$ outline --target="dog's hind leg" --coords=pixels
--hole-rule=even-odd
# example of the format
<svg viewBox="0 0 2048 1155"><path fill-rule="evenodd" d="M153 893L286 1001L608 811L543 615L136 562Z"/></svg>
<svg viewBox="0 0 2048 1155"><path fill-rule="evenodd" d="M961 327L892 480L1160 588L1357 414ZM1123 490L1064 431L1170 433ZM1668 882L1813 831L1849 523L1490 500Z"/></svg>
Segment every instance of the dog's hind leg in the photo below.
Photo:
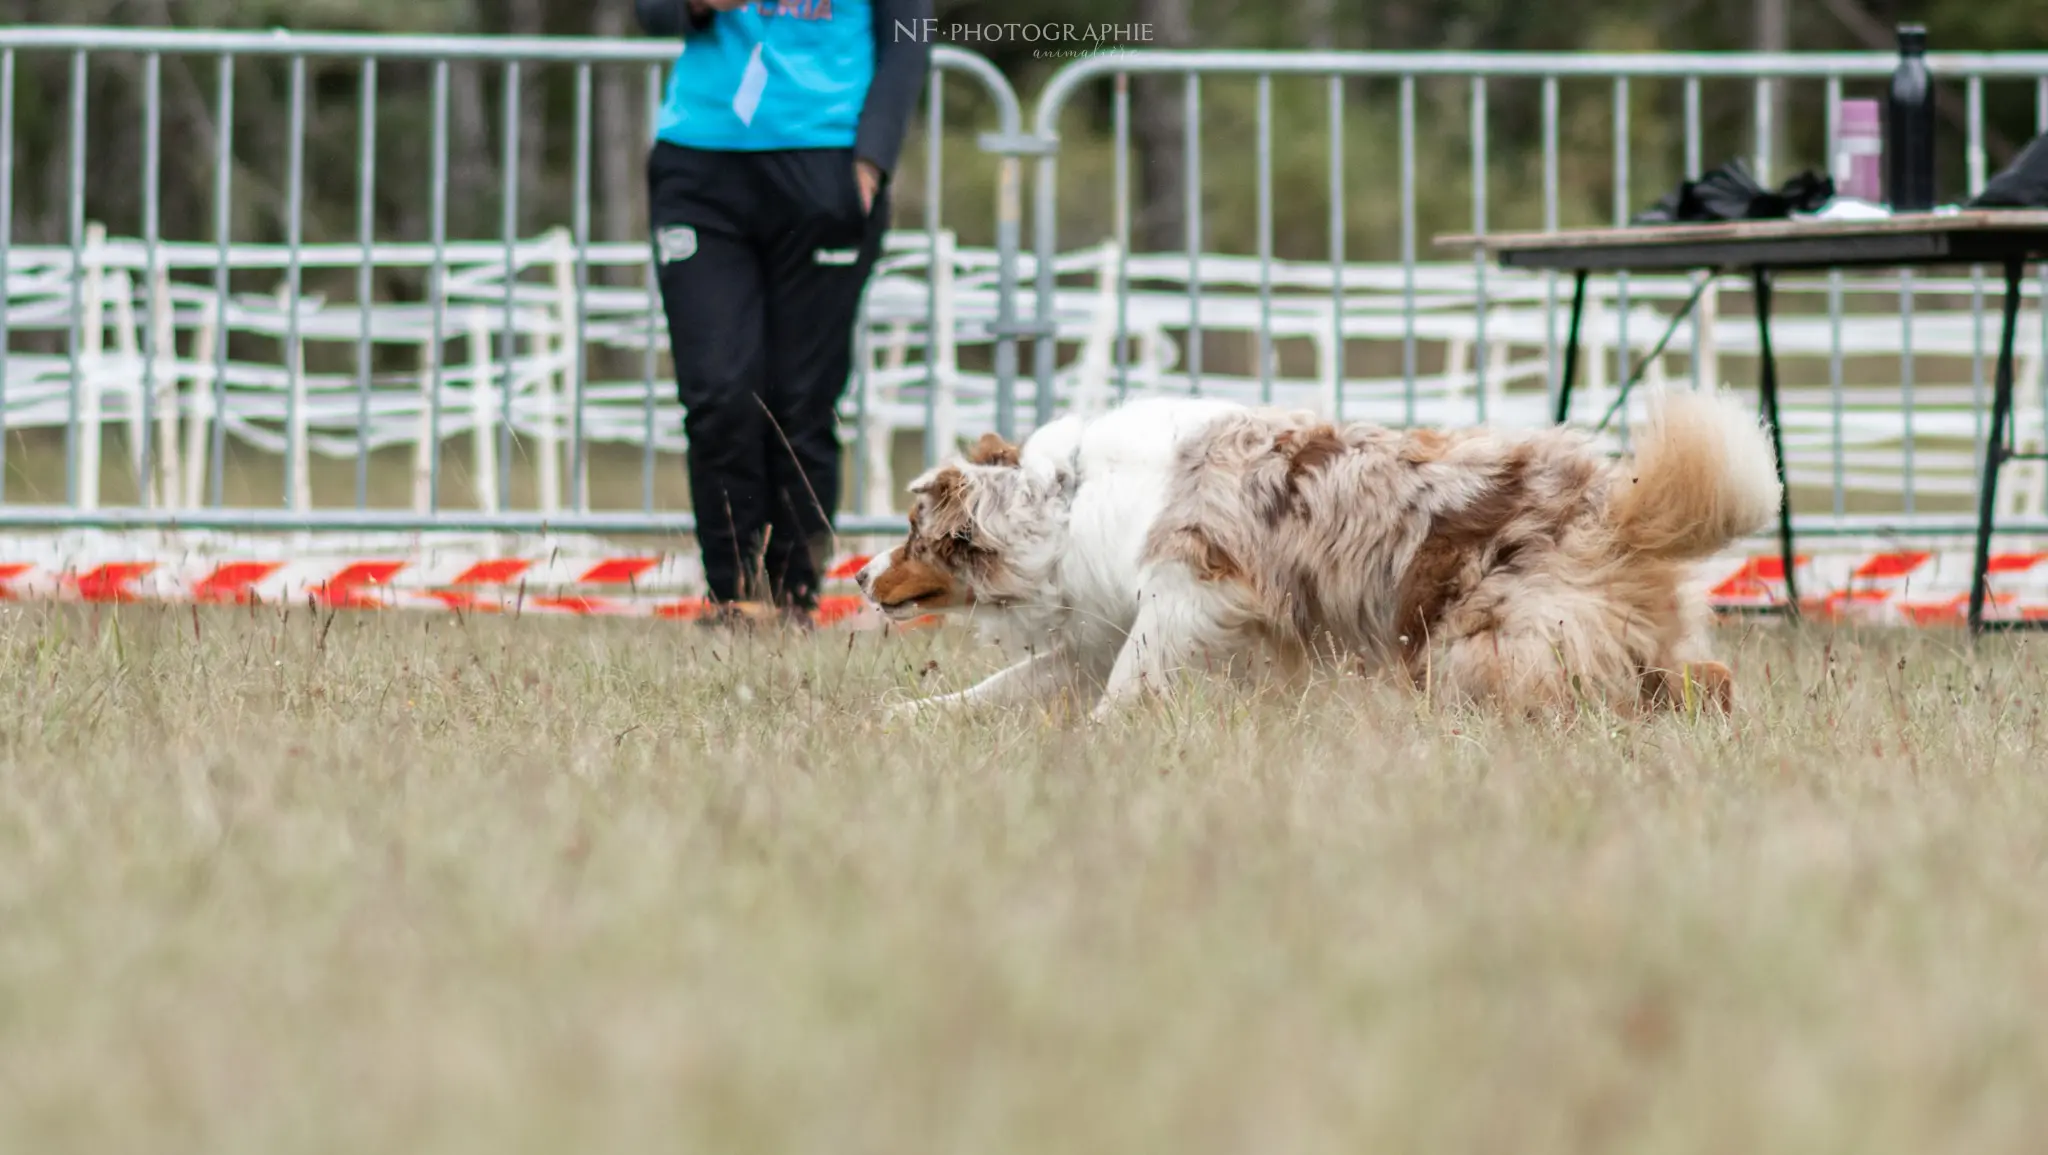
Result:
<svg viewBox="0 0 2048 1155"><path fill-rule="evenodd" d="M1544 709L1563 708L1570 700L1569 681L1561 661L1540 636L1491 628L1431 647L1414 672L1432 699L1444 705L1487 705Z"/></svg>
<svg viewBox="0 0 2048 1155"><path fill-rule="evenodd" d="M1184 566L1170 563L1147 573L1137 617L1110 673L1104 693L1093 715L1099 721L1151 690L1163 690L1171 678L1186 668L1205 663L1232 663L1245 658L1253 647L1235 622L1241 618L1240 587L1200 579Z"/></svg>
<svg viewBox="0 0 2048 1155"><path fill-rule="evenodd" d="M1639 683L1625 653L1587 644L1589 638L1564 639L1554 630L1508 627L1480 630L1433 649L1426 672L1431 692L1451 702L1488 703L1503 709L1540 715L1572 713L1578 707L1602 703L1625 712L1635 707Z"/></svg>

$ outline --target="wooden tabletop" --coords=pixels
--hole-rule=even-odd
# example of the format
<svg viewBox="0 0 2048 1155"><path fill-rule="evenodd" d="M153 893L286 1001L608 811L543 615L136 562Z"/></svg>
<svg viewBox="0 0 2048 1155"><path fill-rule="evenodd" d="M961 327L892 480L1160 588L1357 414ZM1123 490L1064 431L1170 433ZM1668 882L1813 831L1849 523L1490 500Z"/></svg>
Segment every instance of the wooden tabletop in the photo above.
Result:
<svg viewBox="0 0 2048 1155"><path fill-rule="evenodd" d="M2048 211L1983 209L1966 211L1904 214L1871 220L1773 220L1611 227L1550 232L1439 235L1436 246L1488 254L1506 266L1601 271L1763 266L1786 267L1964 263L1990 263L2048 255Z"/></svg>

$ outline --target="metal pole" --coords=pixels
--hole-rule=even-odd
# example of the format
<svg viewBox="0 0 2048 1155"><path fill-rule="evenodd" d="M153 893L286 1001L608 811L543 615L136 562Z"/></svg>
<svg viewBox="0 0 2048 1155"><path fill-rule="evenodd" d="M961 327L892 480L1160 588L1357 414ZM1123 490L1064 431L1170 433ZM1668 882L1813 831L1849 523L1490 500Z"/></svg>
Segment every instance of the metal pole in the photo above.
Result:
<svg viewBox="0 0 2048 1155"><path fill-rule="evenodd" d="M161 55L152 52L145 59L144 82L144 132L143 237L146 253L146 268L143 297L146 311L146 336L142 367L143 420L139 424L138 469L137 486L139 504L154 505L151 477L158 405L158 353L163 335L163 319L157 306L157 285L160 269L162 156L161 143ZM0 440L4 440L4 430L0 430Z"/></svg>
<svg viewBox="0 0 2048 1155"><path fill-rule="evenodd" d="M1262 404L1273 403L1272 286L1273 237L1272 168L1272 112L1271 75L1261 73L1257 80L1256 155L1257 248L1260 272L1258 285L1260 326L1256 344Z"/></svg>
<svg viewBox="0 0 2048 1155"><path fill-rule="evenodd" d="M941 219L940 204L943 186L941 165L943 121L943 87L941 74L935 70L928 79L927 94L925 193L924 214L927 264L925 377L923 459L927 470L938 463L942 448L935 439L940 383L937 353L939 346L940 304L938 292L940 281L939 258ZM856 460L866 462L867 424L864 420L860 427L860 445Z"/></svg>
<svg viewBox="0 0 2048 1155"><path fill-rule="evenodd" d="M1471 146L1472 216L1474 234L1484 237L1488 231L1487 84L1485 76L1474 76L1471 81L1470 119ZM1487 365L1489 354L1487 327L1488 300L1487 291L1487 258L1483 248L1474 252L1475 299L1474 384L1477 423L1483 425L1488 421L1488 382Z"/></svg>
<svg viewBox="0 0 2048 1155"><path fill-rule="evenodd" d="M499 344L502 373L499 401L497 471L496 488L501 505L509 506L511 499L511 470L515 366L517 358L517 291L520 273L517 251L521 204L522 110L523 86L520 61L507 61L502 78L501 132L502 136L500 230L505 268L501 284L503 329ZM487 387L487 382L478 380L471 387L480 390Z"/></svg>
<svg viewBox="0 0 2048 1155"><path fill-rule="evenodd" d="M448 184L448 118L450 66L446 60L438 62L433 70L429 207L430 239L433 255L429 284L431 322L428 339L432 342L430 361L429 430L429 512L440 513L441 503L442 424L446 317L446 244Z"/></svg>
<svg viewBox="0 0 2048 1155"><path fill-rule="evenodd" d="M232 213L234 82L235 57L225 54L219 61L216 116L215 229L218 246L213 288L216 313L210 465L210 504L217 508L225 503L226 423L230 304L230 268L233 220Z"/></svg>
<svg viewBox="0 0 2048 1155"><path fill-rule="evenodd" d="M8 285L11 269L13 213L15 58L13 49L0 51L0 507L5 505L7 410L7 380L12 330Z"/></svg>
<svg viewBox="0 0 2048 1155"><path fill-rule="evenodd" d="M307 92L305 57L299 56L291 59L286 222L286 239L288 248L286 368L286 440L283 503L287 508L295 508L300 487L309 485L309 479L299 477L299 452L301 447L301 394L307 387L299 368L302 362L300 310L302 291L303 182Z"/></svg>
<svg viewBox="0 0 2048 1155"><path fill-rule="evenodd" d="M575 89L574 175L572 221L576 253L574 347L571 363L575 366L574 433L571 487L573 509L588 513L586 428L587 380L589 371L588 330L589 252L591 237L592 68L587 62L576 67Z"/></svg>
<svg viewBox="0 0 2048 1155"><path fill-rule="evenodd" d="M369 440L373 351L375 203L376 172L378 61L374 58L364 59L359 80L358 146L357 239L362 254L356 272L358 323L356 358L356 396L357 402L355 508L368 508Z"/></svg>
<svg viewBox="0 0 2048 1155"><path fill-rule="evenodd" d="M1344 295L1347 225L1345 187L1344 108L1345 88L1341 77L1333 76L1328 79L1329 155L1329 246L1332 275L1331 296L1332 316L1331 351L1334 392L1332 419L1344 421L1346 368L1345 300Z"/></svg>
<svg viewBox="0 0 2048 1155"><path fill-rule="evenodd" d="M1416 270L1417 248L1416 193L1416 84L1414 75L1400 77L1399 96L1399 128L1400 242L1403 307L1402 366L1404 389L1404 425L1415 426L1418 416L1418 344L1416 324Z"/></svg>
<svg viewBox="0 0 2048 1155"><path fill-rule="evenodd" d="M84 251L86 226L85 191L87 135L87 55L83 50L74 52L71 61L68 231L70 247L70 311L68 344L69 382L65 442L66 504L76 508L80 502L82 485L80 456L82 436L88 435L81 429L81 395L83 387L83 319ZM102 430L96 426L89 435L99 439ZM90 371L97 373L100 367L94 364Z"/></svg>

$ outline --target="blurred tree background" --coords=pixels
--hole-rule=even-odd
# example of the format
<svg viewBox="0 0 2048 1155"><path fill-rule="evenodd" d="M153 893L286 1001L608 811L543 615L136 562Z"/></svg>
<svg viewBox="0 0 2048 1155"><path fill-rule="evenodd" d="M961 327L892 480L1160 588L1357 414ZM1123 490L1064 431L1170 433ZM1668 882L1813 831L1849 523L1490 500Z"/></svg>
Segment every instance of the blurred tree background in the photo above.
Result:
<svg viewBox="0 0 2048 1155"><path fill-rule="evenodd" d="M938 22L1149 23L1155 47L1424 51L1889 50L1896 21L1924 20L1936 52L2048 48L2048 6L2031 0L1304 0L1280 6L1221 0L938 0ZM634 33L629 0L0 0L5 22L615 37ZM1655 199L1683 174L1683 89L1676 80L1565 80L1560 87L1558 206L1564 224L1606 221ZM67 54L20 51L14 63L14 242L57 243L68 237L70 62ZM212 56L163 58L163 233L169 239L213 240L218 64ZM288 68L281 60L246 58L233 71L234 238L253 242L282 239L289 123ZM376 212L379 238L423 241L430 232L431 64L392 60L378 69ZM142 227L143 59L95 53L88 68L87 216L126 236ZM1323 77L1274 83L1275 243L1281 255L1314 259L1328 252L1328 95ZM449 71L447 235L464 239L499 235L505 70L499 64L456 62ZM1398 82L1374 79L1345 84L1346 251L1359 260L1399 255ZM304 232L309 241L352 239L356 233L361 64L350 59L310 60ZM591 181L592 230L602 240L644 236L642 179L647 106L659 70L632 65L594 68ZM519 76L519 229L526 236L569 221L575 178L574 69L526 65ZM1204 80L1201 95L1204 240L1210 251L1254 251L1254 82L1238 78ZM1416 84L1417 235L1424 260L1432 233L1473 225L1473 83L1450 76ZM1182 81L1172 76L1133 83L1134 209L1141 248L1182 248ZM1495 80L1484 85L1488 225L1534 227L1542 220L1541 82ZM1110 82L1086 85L1062 119L1060 244L1066 248L1103 239L1113 227ZM995 165L974 146L993 118L971 81L947 83L943 216L968 244L990 240ZM1823 165L1824 90L1819 81L1776 86L1773 177ZM1755 85L1711 80L1701 85L1704 164L1755 154ZM2037 84L2021 80L1985 86L1990 169L2037 132ZM1046 77L1059 65L1022 40L973 44L1003 69L1030 109ZM898 224L923 223L924 152L921 115L898 177ZM1945 192L1963 192L1963 93L1951 82L1943 121ZM1628 130L1626 171L1617 166L1616 111L1625 101ZM1849 85L1849 95L1878 95L1874 85Z"/></svg>

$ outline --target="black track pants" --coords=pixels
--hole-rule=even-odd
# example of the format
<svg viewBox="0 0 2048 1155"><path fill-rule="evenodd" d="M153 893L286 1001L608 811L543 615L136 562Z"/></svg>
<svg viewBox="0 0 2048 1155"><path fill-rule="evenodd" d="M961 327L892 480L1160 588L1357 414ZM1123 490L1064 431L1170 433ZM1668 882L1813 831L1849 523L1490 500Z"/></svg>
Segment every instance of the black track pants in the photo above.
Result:
<svg viewBox="0 0 2048 1155"><path fill-rule="evenodd" d="M840 461L836 412L852 369L853 333L864 287L880 248L889 213L885 186L870 213L862 214L851 149L724 152L690 150L661 142L651 152L648 170L654 253L688 439L687 468L709 594L718 601L766 598L787 605L814 605L820 584L819 565L839 497Z"/></svg>

